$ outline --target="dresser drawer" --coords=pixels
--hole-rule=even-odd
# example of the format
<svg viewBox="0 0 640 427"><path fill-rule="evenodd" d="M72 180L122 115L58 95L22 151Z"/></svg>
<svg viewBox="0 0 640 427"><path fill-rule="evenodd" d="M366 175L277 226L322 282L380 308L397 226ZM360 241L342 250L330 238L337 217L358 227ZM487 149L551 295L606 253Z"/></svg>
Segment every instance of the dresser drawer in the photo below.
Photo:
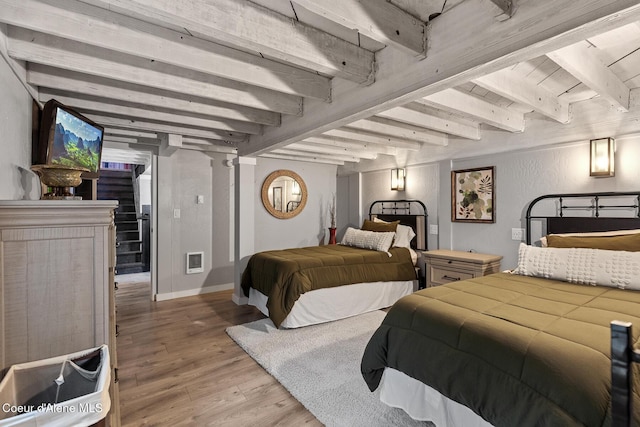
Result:
<svg viewBox="0 0 640 427"><path fill-rule="evenodd" d="M461 271L456 269L450 269L439 266L432 266L429 270L431 275L430 279L433 285L439 284L443 284L456 281L470 279L474 277L474 274L466 272Z"/></svg>

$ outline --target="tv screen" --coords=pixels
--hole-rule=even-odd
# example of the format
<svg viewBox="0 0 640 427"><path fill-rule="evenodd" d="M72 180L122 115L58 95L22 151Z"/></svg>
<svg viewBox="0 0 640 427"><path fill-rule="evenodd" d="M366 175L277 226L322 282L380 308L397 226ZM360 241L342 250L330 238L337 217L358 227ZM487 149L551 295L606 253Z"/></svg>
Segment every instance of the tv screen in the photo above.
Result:
<svg viewBox="0 0 640 427"><path fill-rule="evenodd" d="M99 173L104 128L78 113L54 100L50 100L46 103L43 111L38 162L45 164L54 164L72 167L82 167L90 170L82 174L84 178L97 178Z"/></svg>

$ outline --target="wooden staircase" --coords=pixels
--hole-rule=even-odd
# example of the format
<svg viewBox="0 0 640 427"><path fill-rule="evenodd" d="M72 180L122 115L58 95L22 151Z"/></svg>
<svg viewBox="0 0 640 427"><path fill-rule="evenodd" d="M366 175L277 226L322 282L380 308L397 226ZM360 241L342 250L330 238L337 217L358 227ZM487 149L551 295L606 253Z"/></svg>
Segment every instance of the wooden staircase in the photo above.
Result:
<svg viewBox="0 0 640 427"><path fill-rule="evenodd" d="M101 169L97 187L97 200L118 200L119 204L115 212L116 238L116 270L118 274L138 273L143 271L142 252L142 245L134 195L133 177L134 172L130 170L119 170Z"/></svg>

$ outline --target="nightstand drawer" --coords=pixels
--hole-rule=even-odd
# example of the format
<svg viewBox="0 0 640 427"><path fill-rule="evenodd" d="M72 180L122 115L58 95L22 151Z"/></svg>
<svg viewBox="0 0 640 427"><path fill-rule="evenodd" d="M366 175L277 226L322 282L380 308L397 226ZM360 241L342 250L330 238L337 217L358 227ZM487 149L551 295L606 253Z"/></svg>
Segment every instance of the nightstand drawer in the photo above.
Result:
<svg viewBox="0 0 640 427"><path fill-rule="evenodd" d="M470 279L474 277L474 274L460 271L461 270L443 268L438 266L434 266L429 269L431 275L430 279L433 284L442 284L462 280Z"/></svg>
<svg viewBox="0 0 640 427"><path fill-rule="evenodd" d="M500 268L500 261L503 256L446 250L434 250L424 252L426 267L427 265L427 287L442 285L453 282L470 279L498 272Z"/></svg>

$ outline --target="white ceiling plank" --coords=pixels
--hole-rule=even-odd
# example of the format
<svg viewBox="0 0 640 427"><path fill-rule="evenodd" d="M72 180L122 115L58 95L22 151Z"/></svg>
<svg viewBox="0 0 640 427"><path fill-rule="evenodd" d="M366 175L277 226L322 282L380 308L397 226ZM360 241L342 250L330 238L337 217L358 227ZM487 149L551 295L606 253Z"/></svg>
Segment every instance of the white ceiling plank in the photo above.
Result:
<svg viewBox="0 0 640 427"><path fill-rule="evenodd" d="M373 116L367 119L364 119L348 124L345 128L357 129L396 137L415 141L426 144L444 146L448 145L448 135L428 129L380 117Z"/></svg>
<svg viewBox="0 0 640 427"><path fill-rule="evenodd" d="M427 107L422 106L424 111L418 111L414 103L411 105L415 108L402 107L398 107L378 113L377 116L397 121L434 130L440 132L473 140L480 140L480 130L478 124L464 119L453 119L450 114L443 114L434 109L427 110Z"/></svg>
<svg viewBox="0 0 640 427"><path fill-rule="evenodd" d="M326 100L330 101L330 80L315 73L265 59L243 52L182 34L72 0L56 0L54 5L32 0L0 0L0 22L30 29L73 40L194 70L289 94Z"/></svg>
<svg viewBox="0 0 640 427"><path fill-rule="evenodd" d="M351 156L368 159L373 159L377 158L377 153L373 151L362 150L358 150L342 147L332 147L325 145L321 145L310 143L301 142L299 143L294 143L287 146L286 149L296 150L298 151L322 154L330 154Z"/></svg>
<svg viewBox="0 0 640 427"><path fill-rule="evenodd" d="M129 137L114 136L105 134L103 138L104 141L108 141L122 143L137 143L139 139L135 138Z"/></svg>
<svg viewBox="0 0 640 427"><path fill-rule="evenodd" d="M53 98L62 103L70 106L78 110L83 113L103 113L110 114L132 118L136 118L205 128L232 131L250 134L257 134L261 132L261 126L245 122L222 121L198 117L189 116L184 114L171 113L115 104L102 101L92 100L75 96L65 96L56 91L49 90L45 89L40 91L40 101L45 102Z"/></svg>
<svg viewBox="0 0 640 427"><path fill-rule="evenodd" d="M292 1L319 15L325 17L346 27L356 29L359 33L388 45L392 45L411 54L424 56L426 43L425 44L426 27L423 23L386 0L369 0L365 1L349 0L294 0Z"/></svg>
<svg viewBox="0 0 640 427"><path fill-rule="evenodd" d="M215 151L222 153L232 154L236 154L238 150L234 147L225 145L218 145L219 141L211 140L207 139L183 136L183 147L185 143L186 144L199 145L209 146L215 148Z"/></svg>
<svg viewBox="0 0 640 427"><path fill-rule="evenodd" d="M214 145L206 145L190 143L186 143L183 139L183 144L181 148L182 149L197 151L208 153L232 154L235 154L235 151L231 152L225 150L225 147Z"/></svg>
<svg viewBox="0 0 640 427"><path fill-rule="evenodd" d="M244 142L246 139L246 135L223 131L218 131L192 128L188 127L152 122L141 120L133 120L107 116L98 114L85 114L88 118L105 127L118 127L128 129L143 130L161 133L169 133L182 135L220 140L232 142Z"/></svg>
<svg viewBox="0 0 640 427"><path fill-rule="evenodd" d="M124 136L128 136L136 138L142 138L153 139L157 138L157 133L135 131L126 129L120 129L109 127L105 127L104 130L105 135Z"/></svg>
<svg viewBox="0 0 640 427"><path fill-rule="evenodd" d="M375 134L357 130L344 128L338 128L324 133L323 135L346 138L367 142L387 145L398 148L403 148L416 151L420 149L421 144L415 141L409 140L404 140L387 136Z"/></svg>
<svg viewBox="0 0 640 427"><path fill-rule="evenodd" d="M53 88L68 92L84 94L102 98L135 103L154 107L160 106L187 113L196 113L224 119L228 119L275 126L280 125L280 117L279 113L204 99L137 85L71 71L31 63L28 68L27 75L27 81L36 86L47 88Z"/></svg>
<svg viewBox="0 0 640 427"><path fill-rule="evenodd" d="M525 125L524 115L493 104L475 96L451 88L417 100L415 102L437 108L443 109L453 113L457 113L472 119L489 124L495 127L512 132L520 132L524 131Z"/></svg>
<svg viewBox="0 0 640 427"><path fill-rule="evenodd" d="M332 76L336 76L359 83L372 83L374 74L374 54L357 46L248 1L218 0L211 2L200 0L185 2L176 2L172 0L81 0L87 3L160 25L183 28L195 36L220 42L225 45L236 46L242 49L261 53L262 55Z"/></svg>
<svg viewBox="0 0 640 427"><path fill-rule="evenodd" d="M346 138L332 137L321 135L316 137L310 137L302 141L315 144L332 147L340 147L358 150L366 150L380 154L385 154L393 156L397 154L397 148L381 144L368 143Z"/></svg>
<svg viewBox="0 0 640 427"><path fill-rule="evenodd" d="M306 157L312 159L334 160L346 162L359 162L360 158L356 156L348 155L341 155L321 153L313 153L301 150L290 149L287 147L275 150L270 153L277 154L281 154L295 156Z"/></svg>
<svg viewBox="0 0 640 427"><path fill-rule="evenodd" d="M233 100L236 104L288 114L301 114L302 98L217 77L156 62L151 62L107 50L96 48L76 42L15 27L9 27L9 55L14 58L98 76L111 78L137 84L223 101Z"/></svg>
<svg viewBox="0 0 640 427"><path fill-rule="evenodd" d="M535 85L520 78L511 70L505 69L493 73L473 80L473 82L483 87L504 97L511 99L515 102L521 103L529 106L538 112L561 123L568 123L570 119L569 114L569 104L564 100L551 93L539 85Z"/></svg>
<svg viewBox="0 0 640 427"><path fill-rule="evenodd" d="M270 152L272 153L263 153L258 157L298 161L327 164L340 165L344 165L345 162L340 160L334 159L319 158L306 156L297 155L279 154Z"/></svg>
<svg viewBox="0 0 640 427"><path fill-rule="evenodd" d="M246 156L255 155L276 147L301 140L376 114L512 65L518 62L530 59L622 25L640 20L640 4L635 0L604 0L584 2L569 0L542 0L519 2L516 13L506 21L498 22L486 14L486 7L478 0L465 0L430 22L428 57L420 61L410 57L402 58L386 48L377 53L378 70L376 74L376 84L366 87L334 83L331 106L316 101L306 102L304 117L283 117L283 126L266 128L262 135L250 137L250 142L239 149L239 154Z"/></svg>
<svg viewBox="0 0 640 427"><path fill-rule="evenodd" d="M593 48L585 41L553 51L547 54L551 59L587 86L595 91L614 105L619 110L625 112L629 111L629 88L604 64L599 60L593 52L596 48Z"/></svg>

